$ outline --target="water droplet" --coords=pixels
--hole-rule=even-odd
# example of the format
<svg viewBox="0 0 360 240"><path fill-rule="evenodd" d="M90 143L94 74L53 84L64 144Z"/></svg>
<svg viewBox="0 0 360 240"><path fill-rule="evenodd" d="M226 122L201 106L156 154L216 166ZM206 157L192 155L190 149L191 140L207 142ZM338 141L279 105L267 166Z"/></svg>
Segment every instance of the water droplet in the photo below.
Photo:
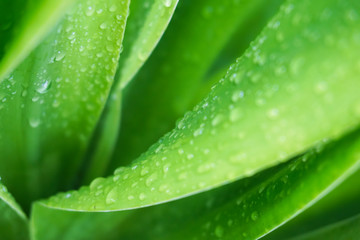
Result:
<svg viewBox="0 0 360 240"><path fill-rule="evenodd" d="M197 169L198 173L204 173L209 171L215 168L215 164L213 163L207 163L200 165Z"/></svg>
<svg viewBox="0 0 360 240"><path fill-rule="evenodd" d="M224 234L224 230L222 226L218 225L215 229L215 235L220 238L221 236L222 238Z"/></svg>
<svg viewBox="0 0 360 240"><path fill-rule="evenodd" d="M147 187L148 186L149 187L152 183L154 181L157 179L157 175L158 174L154 173L147 178L145 183Z"/></svg>
<svg viewBox="0 0 360 240"><path fill-rule="evenodd" d="M118 192L116 188L114 188L107 194L106 199L106 204L111 204L115 202L116 202L116 201L118 197Z"/></svg>
<svg viewBox="0 0 360 240"><path fill-rule="evenodd" d="M144 176L149 173L149 169L145 167L145 168L142 169L140 173L141 176Z"/></svg>
<svg viewBox="0 0 360 240"><path fill-rule="evenodd" d="M211 123L214 127L215 126L222 122L223 118L224 118L223 115L219 114L217 115L216 115L213 119Z"/></svg>
<svg viewBox="0 0 360 240"><path fill-rule="evenodd" d="M139 199L142 200L143 200L147 197L146 196L144 193L140 193L139 195Z"/></svg>
<svg viewBox="0 0 360 240"><path fill-rule="evenodd" d="M129 199L127 200L133 200L134 198L134 196L133 195L129 195L127 198Z"/></svg>
<svg viewBox="0 0 360 240"><path fill-rule="evenodd" d="M105 23L101 23L103 24L100 24L99 28L104 30L105 29L107 28L107 24Z"/></svg>
<svg viewBox="0 0 360 240"><path fill-rule="evenodd" d="M117 10L117 6L115 5L113 5L109 8L109 12L115 12Z"/></svg>
<svg viewBox="0 0 360 240"><path fill-rule="evenodd" d="M170 164L165 164L163 167L163 172L166 173L169 171Z"/></svg>
<svg viewBox="0 0 360 240"><path fill-rule="evenodd" d="M38 93L42 94L48 91L51 85L51 81L49 80L47 80L41 84L36 90Z"/></svg>
<svg viewBox="0 0 360 240"><path fill-rule="evenodd" d="M255 211L251 213L251 218L254 222L255 221L258 219L258 213L259 212Z"/></svg>
<svg viewBox="0 0 360 240"><path fill-rule="evenodd" d="M143 51L138 51L138 56L139 60L144 61L145 61L147 57L146 53L142 52Z"/></svg>
<svg viewBox="0 0 360 240"><path fill-rule="evenodd" d="M197 129L196 129L193 134L194 137L196 137L202 134L204 129L201 127Z"/></svg>
<svg viewBox="0 0 360 240"><path fill-rule="evenodd" d="M102 184L104 183L105 179L101 177L94 179L90 184L90 190L94 190L102 188L103 186Z"/></svg>
<svg viewBox="0 0 360 240"><path fill-rule="evenodd" d="M92 16L95 11L95 9L93 7L89 6L86 10L85 14L87 15L85 16Z"/></svg>
<svg viewBox="0 0 360 240"><path fill-rule="evenodd" d="M36 117L31 117L33 118L29 118L29 125L33 128L37 128L40 124L41 123L40 118Z"/></svg>
<svg viewBox="0 0 360 240"><path fill-rule="evenodd" d="M112 52L114 51L114 46L109 44L109 45L106 46L106 50L111 53Z"/></svg>
<svg viewBox="0 0 360 240"><path fill-rule="evenodd" d="M65 57L65 53L60 51L58 51L55 55L55 61L60 61Z"/></svg>
<svg viewBox="0 0 360 240"><path fill-rule="evenodd" d="M233 102L236 102L240 99L244 97L244 92L240 90L238 91L236 91L233 93L231 98Z"/></svg>
<svg viewBox="0 0 360 240"><path fill-rule="evenodd" d="M163 3L165 7L170 7L172 3L172 0L163 0Z"/></svg>

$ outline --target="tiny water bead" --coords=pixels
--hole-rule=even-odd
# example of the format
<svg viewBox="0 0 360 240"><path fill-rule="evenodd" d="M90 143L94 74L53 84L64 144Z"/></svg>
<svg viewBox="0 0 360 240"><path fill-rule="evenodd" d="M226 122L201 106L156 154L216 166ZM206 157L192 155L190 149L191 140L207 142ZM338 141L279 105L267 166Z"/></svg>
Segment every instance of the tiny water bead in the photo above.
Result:
<svg viewBox="0 0 360 240"><path fill-rule="evenodd" d="M47 80L42 83L40 85L36 90L37 92L41 94L46 93L49 89L51 85L51 80Z"/></svg>
<svg viewBox="0 0 360 240"><path fill-rule="evenodd" d="M172 0L163 0L163 3L165 7L170 7L172 3Z"/></svg>

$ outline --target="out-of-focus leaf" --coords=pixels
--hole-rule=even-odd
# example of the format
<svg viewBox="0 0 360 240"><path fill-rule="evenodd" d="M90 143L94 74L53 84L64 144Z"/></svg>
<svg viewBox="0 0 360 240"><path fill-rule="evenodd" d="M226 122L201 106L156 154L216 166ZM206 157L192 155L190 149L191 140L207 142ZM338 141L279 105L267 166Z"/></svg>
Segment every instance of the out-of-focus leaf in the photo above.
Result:
<svg viewBox="0 0 360 240"><path fill-rule="evenodd" d="M131 165L117 169L114 176L94 180L90 185L77 191L52 197L44 203L50 207L78 210L109 211L141 207L168 201L189 195L252 175L264 169L278 164L304 151L325 138L337 138L358 125L360 118L359 110L360 100L357 90L360 86L358 78L360 72L358 54L352 50L359 47L360 20L349 18L348 11L354 11L354 6L360 7L351 0L338 2L337 0L316 2L305 0L300 3L288 1L241 59L231 66L225 78L219 82L209 95L181 120L177 123L177 127L161 139ZM324 17L323 12L327 9L332 9L332 15ZM333 36L333 40L329 41L329 36Z"/></svg>
<svg viewBox="0 0 360 240"><path fill-rule="evenodd" d="M59 0L55 1L51 0L27 1L23 0L2 0L0 3L0 84L4 77L8 74L35 48L60 18L64 15L66 10L76 1L66 0Z"/></svg>
<svg viewBox="0 0 360 240"><path fill-rule="evenodd" d="M176 119L183 115L185 111L189 109L193 99L204 77L218 55L240 25L248 20L252 14L256 14L263 6L265 1L261 0L252 1L246 0L232 0L220 1L216 0L204 1L188 1L181 1L168 28L158 46L135 78L124 91L122 122L119 138L110 171L121 165L125 165L132 161L148 148L152 144L173 127ZM239 42L238 48L248 47L249 41ZM280 1L276 0L266 3L279 6Z"/></svg>
<svg viewBox="0 0 360 240"><path fill-rule="evenodd" d="M125 87L148 58L166 29L179 0L131 0L130 10L131 14L127 24L123 47L124 51L120 60L119 70L118 89L121 89Z"/></svg>
<svg viewBox="0 0 360 240"><path fill-rule="evenodd" d="M122 97L122 89L126 86L154 49L166 28L172 16L178 1L179 0L149 0L145 1L141 0L133 0L130 5L130 10L131 14L127 20L126 29L123 46L124 51L122 52L118 68L118 72L108 100L96 131L98 131L93 135L92 144L89 150L86 158L91 159L87 164L85 176L83 182L87 184L96 177L103 175L111 158L118 135L120 124L121 107Z"/></svg>
<svg viewBox="0 0 360 240"><path fill-rule="evenodd" d="M91 182L95 178L103 175L107 167L115 146L115 141L117 137L118 131L117 125L119 126L121 119L121 90L111 94L109 97L102 116L99 121L90 143L88 146L88 150L85 156L83 174L81 181L83 184L87 184Z"/></svg>
<svg viewBox="0 0 360 240"><path fill-rule="evenodd" d="M289 239L293 237L301 235L307 232L310 232L328 225L330 225L348 218L354 217L356 214L360 213L360 205L358 204L360 200L360 192L358 186L360 179L360 170L359 170L340 185L315 204L292 220L288 222L283 226L279 228L267 235L262 239L266 240Z"/></svg>
<svg viewBox="0 0 360 240"><path fill-rule="evenodd" d="M73 182L88 142L107 98L115 73L118 61L125 23L128 13L128 1L103 0L91 0L85 2L81 1L64 17L62 21L29 56L0 86L0 133L0 150L1 154L0 173L5 183L21 205L28 207L29 202L40 197L48 196L60 189L69 188Z"/></svg>
<svg viewBox="0 0 360 240"><path fill-rule="evenodd" d="M23 212L20 207L15 201L4 185L0 183L0 239L5 240L24 240L29 239L28 222L27 218Z"/></svg>
<svg viewBox="0 0 360 240"><path fill-rule="evenodd" d="M355 240L359 238L360 234L360 215L357 215L357 216L337 223L323 228L296 238L291 238L294 240L316 240L320 239L335 240Z"/></svg>

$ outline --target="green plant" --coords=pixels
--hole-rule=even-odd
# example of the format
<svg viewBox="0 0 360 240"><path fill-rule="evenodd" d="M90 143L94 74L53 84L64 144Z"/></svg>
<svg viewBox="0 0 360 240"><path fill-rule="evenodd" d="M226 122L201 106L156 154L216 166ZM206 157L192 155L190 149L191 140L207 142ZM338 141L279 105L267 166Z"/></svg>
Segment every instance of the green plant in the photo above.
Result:
<svg viewBox="0 0 360 240"><path fill-rule="evenodd" d="M360 47L360 3L356 0L269 0L208 0L204 1L176 0L107 0L51 1L3 0L0 5L0 174L2 183L0 189L0 239L258 239L284 239L296 236L300 239L341 238L357 238L359 222L359 194L360 134L358 128L360 117L360 59L357 52ZM322 230L312 231L330 225Z"/></svg>

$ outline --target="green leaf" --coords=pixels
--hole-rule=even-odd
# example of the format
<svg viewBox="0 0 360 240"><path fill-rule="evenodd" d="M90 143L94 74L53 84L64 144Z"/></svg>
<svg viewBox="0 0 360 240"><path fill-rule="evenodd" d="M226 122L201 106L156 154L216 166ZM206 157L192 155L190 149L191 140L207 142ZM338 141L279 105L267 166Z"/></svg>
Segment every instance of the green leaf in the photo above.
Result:
<svg viewBox="0 0 360 240"><path fill-rule="evenodd" d="M211 93L179 122L176 129L167 134L129 166L117 169L114 176L103 179L96 179L90 185L70 194L59 194L44 203L50 207L86 211L101 211L120 210L145 206L173 200L231 182L254 174L264 169L278 164L304 151L325 138L336 138L357 126L360 118L359 110L360 98L357 93L360 83L357 79L359 73L357 53L353 49L359 48L360 42L358 38L360 21L349 19L347 12L353 11L354 5L351 0L339 2L335 0L315 3L308 0L299 3L289 2L283 6L280 12L245 53L229 70L225 78L218 83ZM325 18L322 13L326 9L332 9L332 15ZM302 14L312 17L301 18ZM329 41L329 36L333 36L333 40Z"/></svg>
<svg viewBox="0 0 360 240"><path fill-rule="evenodd" d="M129 82L148 58L162 36L172 17L178 2L178 0L132 0L130 7L131 14L127 24L123 47L124 51L120 60L118 85L117 89L123 89Z"/></svg>
<svg viewBox="0 0 360 240"><path fill-rule="evenodd" d="M266 240L289 239L303 234L307 232L311 232L322 227L336 223L345 219L353 217L360 212L360 208L359 204L360 198L360 192L358 188L358 183L360 179L360 170L359 170L347 179L340 185L315 204L295 218L288 222L283 226L267 235L262 239Z"/></svg>
<svg viewBox="0 0 360 240"><path fill-rule="evenodd" d="M123 110L123 116L119 138L110 170L121 165L126 165L136 158L165 133L173 128L175 120L191 108L192 100L197 93L203 79L226 44L237 30L240 25L247 21L252 13L258 13L265 1L261 0L252 1L246 0L235 0L225 1L211 0L209 1L181 1L168 28L158 46L140 71L124 91ZM238 43L237 48L241 49L248 46L248 41ZM279 1L275 0L268 4L279 5ZM241 26L247 28L249 26Z"/></svg>
<svg viewBox="0 0 360 240"><path fill-rule="evenodd" d="M76 1L66 0L60 0L56 1L48 0L33 1L15 0L5 0L0 2L0 84L6 75L11 73L15 67L23 61L26 57L40 42L51 29L65 13L65 11Z"/></svg>
<svg viewBox="0 0 360 240"><path fill-rule="evenodd" d="M15 201L4 185L0 183L0 213L1 211L0 218L0 238L4 240L24 240L29 239L28 226L28 222L27 218L19 206Z"/></svg>
<svg viewBox="0 0 360 240"><path fill-rule="evenodd" d="M359 169L360 163L360 131L357 131L338 141L320 145L303 155L282 165L272 168L253 177L236 182L220 188L176 201L135 210L105 213L70 212L58 209L53 209L41 204L36 204L33 210L37 236L39 240L51 233L51 239L58 239L63 232L62 228L53 227L49 229L49 226L58 226L60 221L64 229L71 229L70 233L79 229L89 229L87 235L98 234L102 231L111 231L113 239L236 239L240 237L244 239L256 239L287 221L306 209L328 193L355 171ZM106 229L91 227L102 221L106 221ZM67 236L70 240L74 235ZM46 224L41 223L46 219Z"/></svg>
<svg viewBox="0 0 360 240"><path fill-rule="evenodd" d="M337 223L323 228L313 232L305 234L304 235L299 237L293 238L293 240L313 240L320 239L337 240L341 240L356 239L359 237L360 233L360 215L357 215L357 216Z"/></svg>
<svg viewBox="0 0 360 240"><path fill-rule="evenodd" d="M20 203L28 206L31 200L50 195L59 190L73 186L75 178L90 137L101 113L111 87L117 66L128 8L129 1L102 0L92 0L85 3L80 2L65 16L61 22L32 53L0 86L1 103L0 108L1 113L0 128L1 133L0 142L1 158L7 160L0 163L0 172L5 183Z"/></svg>
<svg viewBox="0 0 360 240"><path fill-rule="evenodd" d="M93 137L91 146L86 157L91 159L88 163L83 183L87 184L96 177L102 176L105 172L112 155L117 138L120 125L120 121L122 97L121 97L123 89L133 77L154 49L166 28L172 16L178 1L166 0L153 0L141 1L131 1L130 8L131 14L127 20L125 36L120 60L118 68L118 72L108 100L96 131Z"/></svg>

